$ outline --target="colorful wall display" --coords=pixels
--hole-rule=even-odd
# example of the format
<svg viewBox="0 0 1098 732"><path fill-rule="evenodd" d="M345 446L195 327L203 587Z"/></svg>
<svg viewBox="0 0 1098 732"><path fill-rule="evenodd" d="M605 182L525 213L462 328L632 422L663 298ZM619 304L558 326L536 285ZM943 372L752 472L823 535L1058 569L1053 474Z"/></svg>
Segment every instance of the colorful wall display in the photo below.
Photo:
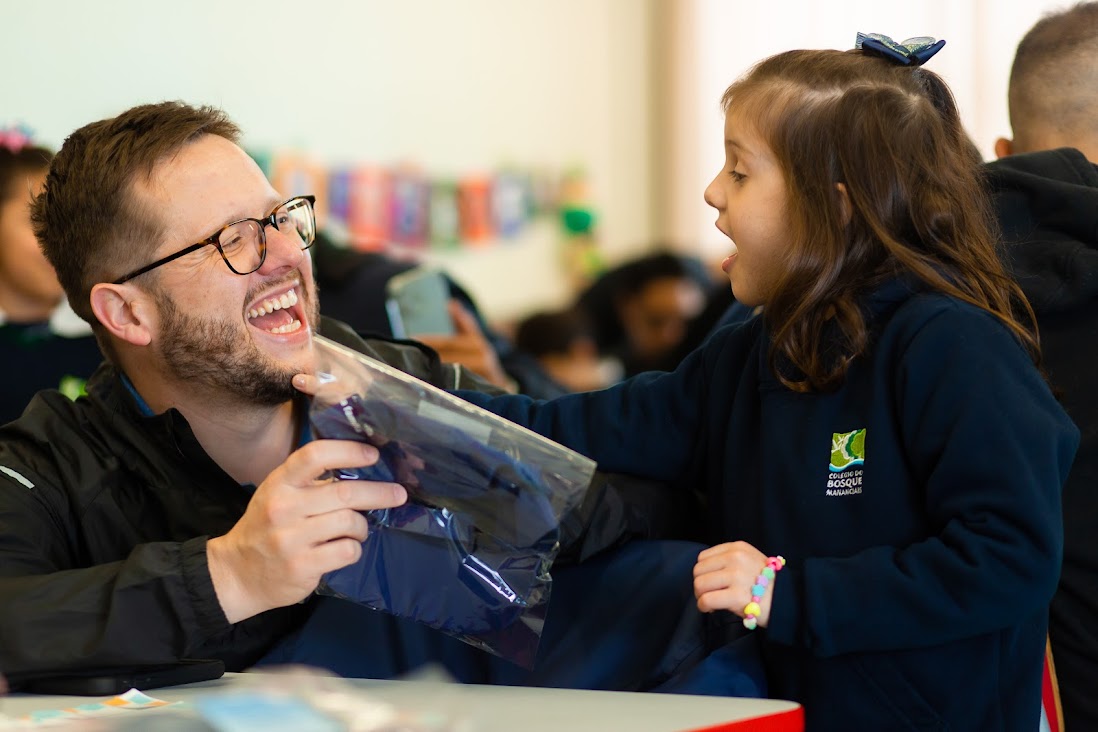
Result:
<svg viewBox="0 0 1098 732"><path fill-rule="evenodd" d="M421 249L479 248L501 244L520 236L535 217L550 214L560 216L567 210L590 209L583 172L575 170L557 174L511 167L488 173L469 174L455 178L433 176L412 164L387 167L378 165L324 166L295 151L254 152L250 152L280 192L287 196L310 193L317 195L318 222L321 227L342 231L352 246L360 250ZM562 236L571 240L576 233L561 216Z"/></svg>

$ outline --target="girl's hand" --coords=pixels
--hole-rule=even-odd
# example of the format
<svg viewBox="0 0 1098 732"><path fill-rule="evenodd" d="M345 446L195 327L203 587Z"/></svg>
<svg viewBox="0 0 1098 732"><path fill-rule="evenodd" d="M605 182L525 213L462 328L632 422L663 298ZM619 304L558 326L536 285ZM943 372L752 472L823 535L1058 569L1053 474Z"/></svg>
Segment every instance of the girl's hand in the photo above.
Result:
<svg viewBox="0 0 1098 732"><path fill-rule="evenodd" d="M706 613L718 610L728 610L740 617L744 617L744 609L752 600L751 589L767 561L767 556L746 542L736 541L715 546L700 552L694 571L694 590L699 610ZM768 587L759 603L761 611L756 618L758 626L767 627L773 593L772 587Z"/></svg>

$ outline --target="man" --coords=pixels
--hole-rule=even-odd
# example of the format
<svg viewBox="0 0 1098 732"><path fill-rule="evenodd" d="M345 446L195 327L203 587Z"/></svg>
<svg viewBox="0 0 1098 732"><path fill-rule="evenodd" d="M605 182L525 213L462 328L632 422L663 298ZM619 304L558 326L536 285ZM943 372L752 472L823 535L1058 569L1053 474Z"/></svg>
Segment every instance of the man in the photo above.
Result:
<svg viewBox="0 0 1098 732"><path fill-rule="evenodd" d="M1037 316L1045 367L1068 412L1082 431L1082 441L1063 493L1065 540L1062 576L1050 610L1050 639L1067 729L1098 729L1098 579L1098 417L1098 386L1094 378L1094 340L1098 327L1098 155L1098 3L1089 1L1043 18L1027 32L1018 46L1012 69L1008 97L1013 139L999 139L994 148L1000 159L986 165L1009 262Z"/></svg>
<svg viewBox="0 0 1098 732"><path fill-rule="evenodd" d="M484 383L438 362L427 348L362 340L339 323L320 320L309 249L316 224L309 196L284 200L237 144L238 128L217 110L167 103L139 107L73 132L56 157L33 209L34 229L76 312L91 324L108 360L87 383L88 396L74 403L54 391L37 394L22 418L0 429L0 670L20 676L94 668L169 663L185 658L220 658L234 671L263 660L301 661L310 623L323 624L332 612L344 619L342 657L308 659L358 675L406 671L384 633L369 634L379 615L331 598L327 605L311 595L323 573L355 562L368 531L363 511L395 506L407 499L400 485L364 481L318 482L328 469L369 465L378 458L375 448L355 442L306 439L306 399L291 386L296 374L312 372L314 330L442 386L476 388ZM694 544L642 542L575 569L582 585L574 588L557 572L565 609L552 605L538 665L547 673L501 675L504 682L649 687L700 648L688 571L697 553ZM632 630L627 648L607 620L622 611L619 595L640 588L613 586L616 581L651 584L667 567L688 581L674 587L656 580L634 617L648 619L652 635L639 645ZM599 676L576 674L578 648L568 648L570 622L580 629L588 621L605 624L580 633L585 651L600 653L600 640L609 639ZM500 681L491 668L478 675L483 653L464 645L455 664L468 681ZM577 542L581 557L620 540L626 520L598 527L599 540ZM689 621L686 643L669 646L683 616ZM644 564L632 580L617 558ZM569 602L593 610L589 616L570 618ZM403 626L401 641L434 632ZM603 593L584 583L614 577ZM552 676L553 669L571 669L572 676ZM614 513L637 509L617 503Z"/></svg>

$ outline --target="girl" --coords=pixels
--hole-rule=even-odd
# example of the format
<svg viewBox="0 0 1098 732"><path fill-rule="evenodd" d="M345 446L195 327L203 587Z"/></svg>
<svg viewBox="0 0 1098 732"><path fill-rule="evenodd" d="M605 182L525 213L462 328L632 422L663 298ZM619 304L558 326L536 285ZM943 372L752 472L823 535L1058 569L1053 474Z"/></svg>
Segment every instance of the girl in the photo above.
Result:
<svg viewBox="0 0 1098 732"><path fill-rule="evenodd" d="M671 481L706 492L709 536L725 542L701 552L694 570L695 595L703 611L736 614L759 635L771 695L802 702L809 729L1036 729L1048 606L1057 582L1061 550L1060 494L1079 436L1042 378L1031 310L996 258L994 234L974 155L945 82L920 66L926 55L866 51L792 51L766 59L724 92L726 161L704 197L718 213L716 226L735 243L724 265L737 301L763 308L763 317L723 329L672 373L645 373L607 390L538 403L523 397L461 395L596 459L601 468Z"/></svg>
<svg viewBox="0 0 1098 732"><path fill-rule="evenodd" d="M60 388L74 398L80 393L83 383L102 359L89 327L68 308L55 272L38 246L30 221L30 199L41 190L52 154L49 150L32 144L25 131L15 128L0 131L0 355L0 384L0 424L16 419L35 392L46 387Z"/></svg>

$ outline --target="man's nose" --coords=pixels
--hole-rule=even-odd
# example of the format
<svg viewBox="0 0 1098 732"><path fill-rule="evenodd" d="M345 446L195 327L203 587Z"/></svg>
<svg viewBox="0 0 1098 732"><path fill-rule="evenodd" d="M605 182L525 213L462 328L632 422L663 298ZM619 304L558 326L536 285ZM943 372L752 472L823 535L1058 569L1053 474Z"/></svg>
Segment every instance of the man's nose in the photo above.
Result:
<svg viewBox="0 0 1098 732"><path fill-rule="evenodd" d="M261 269L265 272L275 272L283 268L294 268L298 266L305 255L300 236L292 226L287 227L288 231L283 231L270 222L265 222L266 246L266 258Z"/></svg>

